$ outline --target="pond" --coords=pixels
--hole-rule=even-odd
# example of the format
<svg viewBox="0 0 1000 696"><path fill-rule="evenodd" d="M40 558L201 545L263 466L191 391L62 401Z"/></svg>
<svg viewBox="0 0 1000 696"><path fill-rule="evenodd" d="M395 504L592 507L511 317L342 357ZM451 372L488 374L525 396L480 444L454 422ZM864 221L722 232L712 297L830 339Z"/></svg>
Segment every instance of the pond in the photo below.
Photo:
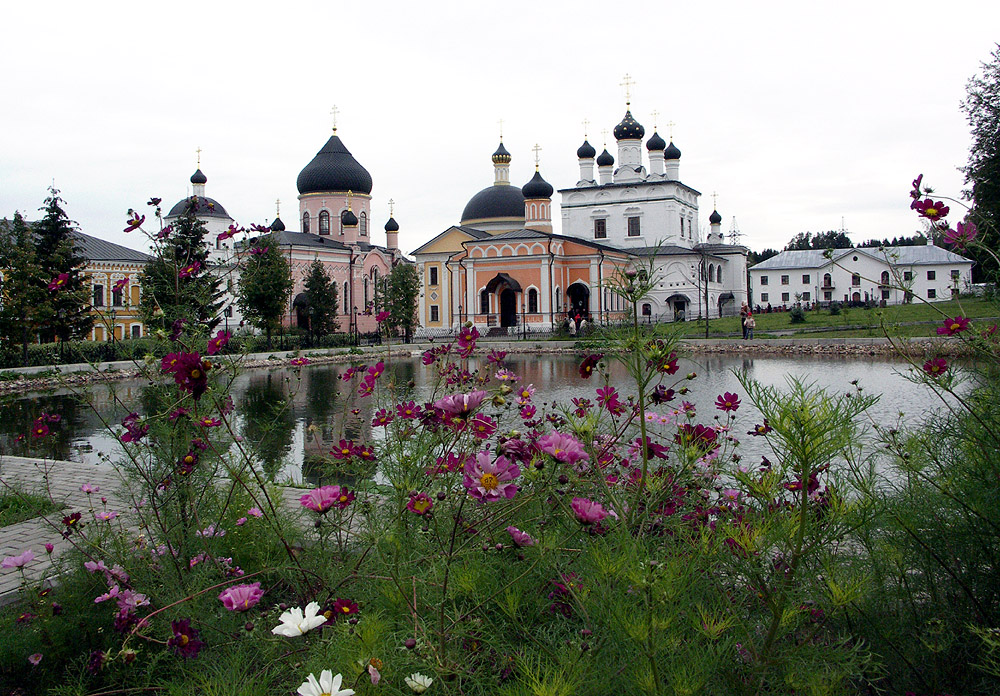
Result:
<svg viewBox="0 0 1000 696"><path fill-rule="evenodd" d="M258 450L267 474L280 481L317 481L310 471L309 460L324 457L341 437L363 440L370 436L371 400L357 400L354 387L340 379L347 365L312 365L299 371L289 368L259 369L239 375L232 388L240 432L248 442L259 443ZM880 423L917 422L942 404L928 388L911 383L902 375L909 367L900 361L858 357L746 356L711 354L682 359L677 377L696 371L697 379L683 383L691 389L685 398L699 407L699 421L708 422L718 413L713 405L717 396L725 391L743 393L734 371L745 370L750 377L768 385L783 387L791 375L838 393L855 390L852 380L868 393L881 395L871 416ZM31 455L96 464L116 459L120 446L105 424L117 425L130 410L141 411L147 381L132 381L90 387L77 394L66 391L9 398L0 405L0 453L17 453L16 436L29 431L32 420L41 412L61 414L63 420ZM535 400L569 404L573 397L594 398L599 379L583 380L578 375L579 358L568 355L508 355L507 366L539 391ZM392 367L400 382L414 382L412 398L419 403L431 397L436 371L414 359L393 361ZM740 436L762 419L745 398L733 432ZM746 459L766 454L763 438L742 437L741 451ZM624 372L619 368L612 371L612 384L625 393L629 392Z"/></svg>

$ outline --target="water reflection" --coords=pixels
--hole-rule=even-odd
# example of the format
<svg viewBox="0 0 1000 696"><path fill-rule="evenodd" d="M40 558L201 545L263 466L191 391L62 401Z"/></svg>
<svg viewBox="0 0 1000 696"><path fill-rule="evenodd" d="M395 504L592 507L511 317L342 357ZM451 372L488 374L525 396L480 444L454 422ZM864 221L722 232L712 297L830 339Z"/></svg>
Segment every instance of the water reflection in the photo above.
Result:
<svg viewBox="0 0 1000 696"><path fill-rule="evenodd" d="M236 405L237 426L247 444L254 444L262 468L274 479L317 482L330 474L323 464L332 448L343 438L364 441L380 433L371 433L372 400L356 395L356 381L342 381L344 366L318 365L297 371L283 368L243 374L234 382L232 394ZM713 353L682 360L677 378L696 371L698 379L681 382L691 390L685 398L700 407L699 420L709 422L716 414L713 401L723 391L743 392L734 371L745 371L750 377L768 385L782 387L792 375L839 393L853 389L852 380L859 380L862 388L882 395L875 416L883 423L895 422L903 413L908 420L918 419L941 404L929 390L908 382L899 372L907 367L903 363L868 358L740 356ZM173 393L173 385L154 386L138 381L90 388L78 395L67 392L9 399L0 405L0 453L22 454L16 436L29 431L33 419L41 412L62 414L63 422L54 427L37 452L46 457L96 463L101 452L114 454L118 443L103 427L104 421L116 424L132 409L141 413L162 412ZM569 404L573 397L593 397L600 378L580 379L577 359L570 356L536 355L511 355L507 366L538 390L537 402ZM397 384L416 383L410 398L420 402L431 398L435 370L414 359L392 362ZM745 399L735 433L742 434L760 420L759 415ZM743 438L744 458L764 454L762 438ZM613 369L611 383L624 393L629 391L624 369Z"/></svg>

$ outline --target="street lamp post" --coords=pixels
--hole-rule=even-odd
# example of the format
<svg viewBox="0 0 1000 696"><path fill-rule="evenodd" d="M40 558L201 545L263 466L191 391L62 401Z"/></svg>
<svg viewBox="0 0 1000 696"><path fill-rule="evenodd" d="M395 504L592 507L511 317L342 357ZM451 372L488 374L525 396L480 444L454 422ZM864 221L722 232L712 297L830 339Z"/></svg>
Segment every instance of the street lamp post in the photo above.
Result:
<svg viewBox="0 0 1000 696"><path fill-rule="evenodd" d="M463 307L460 303L458 306L459 324L460 328L463 324Z"/></svg>
<svg viewBox="0 0 1000 696"><path fill-rule="evenodd" d="M359 346L359 331L358 320L359 310L356 304L353 308L354 316L354 331L355 335L354 338L354 342L355 346Z"/></svg>
<svg viewBox="0 0 1000 696"><path fill-rule="evenodd" d="M526 339L526 335L525 312L525 305L522 300L521 314L522 334L522 340Z"/></svg>

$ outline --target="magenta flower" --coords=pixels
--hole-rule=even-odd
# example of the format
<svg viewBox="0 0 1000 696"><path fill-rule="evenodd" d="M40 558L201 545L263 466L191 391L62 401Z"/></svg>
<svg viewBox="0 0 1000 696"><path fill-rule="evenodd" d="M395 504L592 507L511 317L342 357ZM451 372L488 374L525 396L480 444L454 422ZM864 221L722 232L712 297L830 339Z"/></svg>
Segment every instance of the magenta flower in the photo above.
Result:
<svg viewBox="0 0 1000 696"><path fill-rule="evenodd" d="M920 174L912 183L912 189L910 193L910 197L914 199L919 199L921 196L921 185L923 174Z"/></svg>
<svg viewBox="0 0 1000 696"><path fill-rule="evenodd" d="M523 406L520 411L520 417L524 420L530 420L535 417L537 412L537 408L533 405L529 403Z"/></svg>
<svg viewBox="0 0 1000 696"><path fill-rule="evenodd" d="M557 460L572 465L581 460L588 460L589 456L584 450L582 444L572 436L554 431L536 440L536 444L539 450L552 456Z"/></svg>
<svg viewBox="0 0 1000 696"><path fill-rule="evenodd" d="M45 543L44 546L45 549L47 554L51 554L54 550L54 544L50 543Z"/></svg>
<svg viewBox="0 0 1000 696"><path fill-rule="evenodd" d="M233 238L236 234L242 232L246 231L234 224L229 226L227 230L219 234L216 238L220 241L224 241Z"/></svg>
<svg viewBox="0 0 1000 696"><path fill-rule="evenodd" d="M248 515L257 518L263 517L263 512L257 507L253 507L246 511Z"/></svg>
<svg viewBox="0 0 1000 696"><path fill-rule="evenodd" d="M502 368L495 373L495 378L501 382L515 382L519 380L518 375L510 370L505 368Z"/></svg>
<svg viewBox="0 0 1000 696"><path fill-rule="evenodd" d="M487 356L487 361L498 365L503 362L508 352L495 349L492 349Z"/></svg>
<svg viewBox="0 0 1000 696"><path fill-rule="evenodd" d="M445 397L433 403L434 407L441 410L446 421L452 423L467 420L480 405L487 395L487 391L477 390L466 394L458 394Z"/></svg>
<svg viewBox="0 0 1000 696"><path fill-rule="evenodd" d="M496 420L482 413L477 413L473 418L468 421L468 427L475 437L482 440L487 439L496 431L498 425Z"/></svg>
<svg viewBox="0 0 1000 696"><path fill-rule="evenodd" d="M69 282L70 277L68 273L60 273L48 283L48 290L53 291L57 291L66 286Z"/></svg>
<svg viewBox="0 0 1000 696"><path fill-rule="evenodd" d="M390 316L390 312L386 311L380 311L376 316L376 320L378 323L382 323L386 321Z"/></svg>
<svg viewBox="0 0 1000 696"><path fill-rule="evenodd" d="M167 642L167 645L173 649L180 656L186 658L196 657L204 645L204 643L198 639L198 630L191 628L189 618L177 621L171 621L171 628L173 635Z"/></svg>
<svg viewBox="0 0 1000 696"><path fill-rule="evenodd" d="M432 350L428 350L423 352L421 360L422 364L426 366L432 365L436 362L437 358L436 353Z"/></svg>
<svg viewBox="0 0 1000 696"><path fill-rule="evenodd" d="M129 283L129 277L125 275L125 277L117 281L112 288L114 292L120 291L127 287Z"/></svg>
<svg viewBox="0 0 1000 696"><path fill-rule="evenodd" d="M130 232L140 227L145 222L145 216L141 216L134 212L130 212L130 216L127 222L127 227L122 231L126 233Z"/></svg>
<svg viewBox="0 0 1000 696"><path fill-rule="evenodd" d="M199 419L198 424L202 426L207 428L218 427L222 425L222 420L217 418L206 416Z"/></svg>
<svg viewBox="0 0 1000 696"><path fill-rule="evenodd" d="M357 455L357 446L353 440L349 440L341 439L338 444L330 453L333 457L339 460L345 460Z"/></svg>
<svg viewBox="0 0 1000 696"><path fill-rule="evenodd" d="M226 346L231 336L230 331L220 330L215 336L208 341L207 352L210 355L214 355L220 352L222 348Z"/></svg>
<svg viewBox="0 0 1000 696"><path fill-rule="evenodd" d="M411 495L405 509L417 515L423 515L430 511L433 507L433 500L425 493L422 492L415 495Z"/></svg>
<svg viewBox="0 0 1000 696"><path fill-rule="evenodd" d="M121 441L125 443L136 442L143 438L150 428L150 424L140 424L138 413L132 412L122 420L121 424L125 427L126 431L121 437Z"/></svg>
<svg viewBox="0 0 1000 696"><path fill-rule="evenodd" d="M35 554L29 549L16 556L6 556L0 563L0 568L4 569L21 568L30 563L35 559Z"/></svg>
<svg viewBox="0 0 1000 696"><path fill-rule="evenodd" d="M679 426L677 434L675 436L675 442L683 446L694 446L706 450L714 448L717 438L717 433L713 428L702 425L703 424L691 425L686 423Z"/></svg>
<svg viewBox="0 0 1000 696"><path fill-rule="evenodd" d="M291 365L296 366L304 366L310 364L310 360L305 357L296 357L298 358L293 358L290 362Z"/></svg>
<svg viewBox="0 0 1000 696"><path fill-rule="evenodd" d="M229 586L217 596L227 610L232 611L243 612L247 611L258 603L264 594L259 582L249 584L244 584Z"/></svg>
<svg viewBox="0 0 1000 696"><path fill-rule="evenodd" d="M607 386L596 390L598 405L606 407L610 410L619 403L619 396L615 388L610 386Z"/></svg>
<svg viewBox="0 0 1000 696"><path fill-rule="evenodd" d="M331 485L318 488L299 498L301 505L320 514L324 514L332 508L344 509L355 499L356 495L345 487L337 485Z"/></svg>
<svg viewBox="0 0 1000 696"><path fill-rule="evenodd" d="M359 613L359 608L357 603L347 599L341 598L337 598L334 603L332 609L332 617L347 616Z"/></svg>
<svg viewBox="0 0 1000 696"><path fill-rule="evenodd" d="M514 497L519 488L512 482L520 476L520 469L512 462L502 455L492 460L489 452L484 451L477 454L475 459L469 460L464 466L463 484L471 496L479 500L486 501L498 500L505 497L509 499Z"/></svg>
<svg viewBox="0 0 1000 696"><path fill-rule="evenodd" d="M41 661L44 656L40 653L34 653L28 657L28 660L33 666L37 666Z"/></svg>
<svg viewBox="0 0 1000 696"><path fill-rule="evenodd" d="M178 273L178 277L182 279L191 277L197 274L201 267L201 262L196 261L182 268Z"/></svg>
<svg viewBox="0 0 1000 696"><path fill-rule="evenodd" d="M716 405L717 409L726 412L732 412L738 410L741 402L737 394L727 392L717 397Z"/></svg>
<svg viewBox="0 0 1000 696"><path fill-rule="evenodd" d="M918 198L911 205L911 209L915 210L923 217L935 222L947 216L950 208L940 201L936 202L929 198L923 201Z"/></svg>
<svg viewBox="0 0 1000 696"><path fill-rule="evenodd" d="M603 354L592 354L585 357L579 368L579 373L582 378L589 378L592 376L593 372L603 357Z"/></svg>
<svg viewBox="0 0 1000 696"><path fill-rule="evenodd" d="M957 316L953 318L946 318L942 326L935 329L938 335L952 336L967 330L970 323L969 319L961 316Z"/></svg>
<svg viewBox="0 0 1000 696"><path fill-rule="evenodd" d="M536 545L537 541L528 534L513 526L509 526L505 529L511 537L515 545L519 547L524 547Z"/></svg>
<svg viewBox="0 0 1000 696"><path fill-rule="evenodd" d="M116 518L120 513L113 511L102 511L97 513L96 514L96 518L101 521L109 522Z"/></svg>
<svg viewBox="0 0 1000 696"><path fill-rule="evenodd" d="M269 246L262 246L264 247L257 246L253 246L249 251L250 255L261 256L267 253Z"/></svg>
<svg viewBox="0 0 1000 696"><path fill-rule="evenodd" d="M923 366L923 370L932 377L937 377L945 373L948 368L948 364L946 360L942 358L935 358L926 362Z"/></svg>
<svg viewBox="0 0 1000 696"><path fill-rule="evenodd" d="M601 522L609 514L600 503L584 498L574 497L571 503L571 507L578 520L583 524L588 525Z"/></svg>
<svg viewBox="0 0 1000 696"><path fill-rule="evenodd" d="M196 400L202 396L207 388L207 374L213 365L208 361L203 361L199 353L170 353L161 360L161 369L165 372L173 372L175 381L182 390L191 393Z"/></svg>
<svg viewBox="0 0 1000 696"><path fill-rule="evenodd" d="M80 491L88 495L95 494L100 491L100 486L95 486L89 483L86 483L80 486Z"/></svg>
<svg viewBox="0 0 1000 696"><path fill-rule="evenodd" d="M956 230L949 229L944 232L944 241L954 247L964 249L966 245L974 241L978 234L977 226L972 222L963 223L959 222Z"/></svg>
<svg viewBox="0 0 1000 696"><path fill-rule="evenodd" d="M372 421L372 427L384 427L389 425L395 418L391 412L384 408L378 410L375 414Z"/></svg>

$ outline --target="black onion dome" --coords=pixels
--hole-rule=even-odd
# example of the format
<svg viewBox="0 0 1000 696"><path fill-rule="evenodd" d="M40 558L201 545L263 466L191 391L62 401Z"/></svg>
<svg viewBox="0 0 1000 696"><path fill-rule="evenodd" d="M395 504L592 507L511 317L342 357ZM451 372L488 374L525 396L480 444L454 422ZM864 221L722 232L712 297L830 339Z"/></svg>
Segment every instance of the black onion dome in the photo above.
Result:
<svg viewBox="0 0 1000 696"><path fill-rule="evenodd" d="M297 180L297 187L300 194L323 192L340 192L351 191L362 194L370 194L372 187L372 179L369 173L350 153L337 135L332 135L324 146L299 174Z"/></svg>
<svg viewBox="0 0 1000 696"><path fill-rule="evenodd" d="M596 156L596 150L586 139L577 151L578 158L583 159L591 159Z"/></svg>
<svg viewBox="0 0 1000 696"><path fill-rule="evenodd" d="M230 217L222 205L213 199L205 196L191 196L177 202L169 211L165 217L170 218L177 217L193 213L197 217L213 217L230 219Z"/></svg>
<svg viewBox="0 0 1000 696"><path fill-rule="evenodd" d="M670 160L675 160L681 158L681 151L676 147L671 140L664 153L665 159Z"/></svg>
<svg viewBox="0 0 1000 696"><path fill-rule="evenodd" d="M190 178L190 182L193 184L203 184L207 183L207 178L205 174L198 168L194 174Z"/></svg>
<svg viewBox="0 0 1000 696"><path fill-rule="evenodd" d="M710 216L709 221L712 224L719 224L722 222L722 218L720 214L715 210Z"/></svg>
<svg viewBox="0 0 1000 696"><path fill-rule="evenodd" d="M666 149L666 142L658 134L655 130L653 135L647 142L646 146L648 151L661 151Z"/></svg>
<svg viewBox="0 0 1000 696"><path fill-rule="evenodd" d="M641 139L645 133L644 127L636 121L629 110L627 110L625 117L613 130L614 135L617 140L630 139Z"/></svg>
<svg viewBox="0 0 1000 696"><path fill-rule="evenodd" d="M359 222L357 217L351 209L344 210L341 215L341 222L344 227L354 227L358 226Z"/></svg>
<svg viewBox="0 0 1000 696"><path fill-rule="evenodd" d="M606 148L605 148L601 154L597 158L597 162L598 166L610 166L614 164L614 157L610 154Z"/></svg>
<svg viewBox="0 0 1000 696"><path fill-rule="evenodd" d="M270 228L272 232L276 232L285 231L285 226L280 217L276 217L274 221L271 223Z"/></svg>
<svg viewBox="0 0 1000 696"><path fill-rule="evenodd" d="M464 224L468 221L498 218L515 218L524 219L524 196L521 189L515 186L503 185L493 185L475 194L466 205L461 217L461 223Z"/></svg>
<svg viewBox="0 0 1000 696"><path fill-rule="evenodd" d="M386 232L399 232L399 225L392 216L386 223L384 228Z"/></svg>
<svg viewBox="0 0 1000 696"><path fill-rule="evenodd" d="M505 148L501 140L498 148L492 156L492 161L496 164L509 164L511 160L511 155Z"/></svg>
<svg viewBox="0 0 1000 696"><path fill-rule="evenodd" d="M547 199L551 197L554 190L551 184L545 181L540 174L540 172L536 170L535 174L529 182L521 189L524 199Z"/></svg>

